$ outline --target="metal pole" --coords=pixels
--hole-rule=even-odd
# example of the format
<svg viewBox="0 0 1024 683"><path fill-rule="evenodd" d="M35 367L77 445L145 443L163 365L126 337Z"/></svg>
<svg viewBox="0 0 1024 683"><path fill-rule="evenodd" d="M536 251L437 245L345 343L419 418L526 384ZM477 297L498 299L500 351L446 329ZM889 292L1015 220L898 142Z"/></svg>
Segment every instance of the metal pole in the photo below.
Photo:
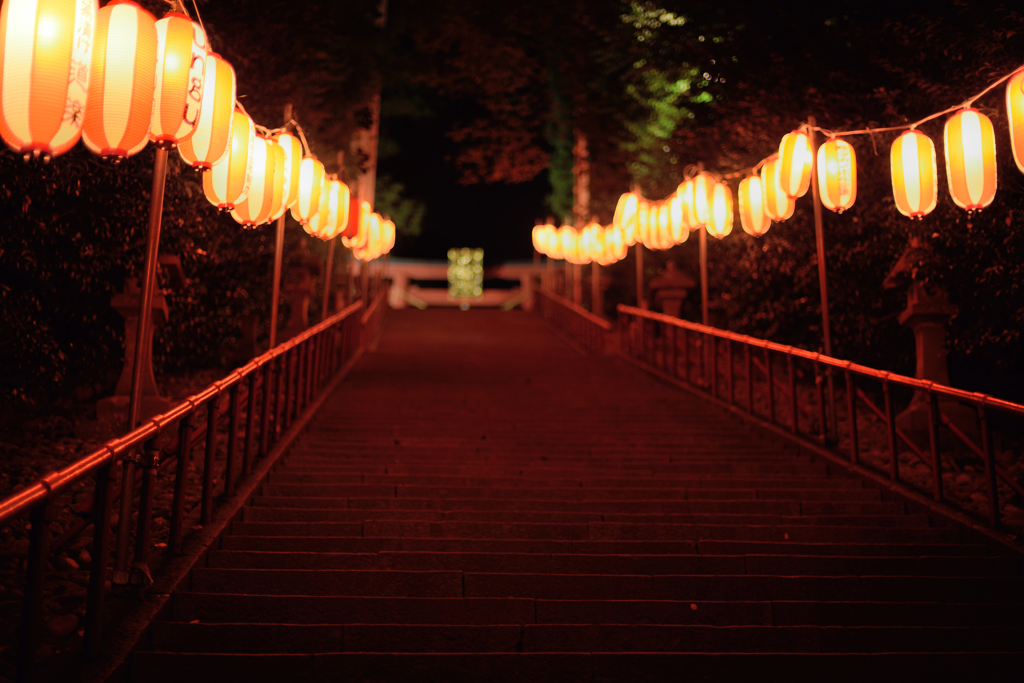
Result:
<svg viewBox="0 0 1024 683"><path fill-rule="evenodd" d="M638 240L635 245L636 275L636 287L637 307L644 310L647 310L647 303L644 297L643 250L643 244Z"/></svg>
<svg viewBox="0 0 1024 683"><path fill-rule="evenodd" d="M283 253L285 225L287 210L277 219L276 230L273 275L271 298L271 313L269 325L269 349L276 347L280 288ZM286 125L292 118L292 106L289 102L284 108L284 121Z"/></svg>
<svg viewBox="0 0 1024 683"><path fill-rule="evenodd" d="M137 425L140 411L143 385L142 366L149 350L147 345L151 316L152 303L156 282L156 272L168 155L168 149L164 147L157 147L155 155L146 251L143 275L143 287L141 292L133 362L133 367L127 425L127 432L131 432Z"/></svg>
<svg viewBox="0 0 1024 683"><path fill-rule="evenodd" d="M582 293L583 289L582 284L582 270L580 264L573 264L572 268L573 274L573 301L578 306L582 306Z"/></svg>
<svg viewBox="0 0 1024 683"><path fill-rule="evenodd" d="M326 320L328 314L331 289L331 281L334 262L334 256L336 244L336 240L332 238L328 244L328 252L326 264L326 270L324 280L322 301L321 314L321 321Z"/></svg>
<svg viewBox="0 0 1024 683"><path fill-rule="evenodd" d="M703 226L699 228L699 265L701 286L702 308L702 323L707 326L709 323L709 319L708 298L709 300L708 287L707 256L707 234L706 230Z"/></svg>
<svg viewBox="0 0 1024 683"><path fill-rule="evenodd" d="M813 116L808 118L809 128L809 138L812 161L811 186L814 206L814 219L820 293L824 349L825 356L832 356L832 350L828 303L826 265L826 256L823 232L822 204L820 199L817 175L818 171L817 166L816 120ZM835 388L831 367L827 367L826 374L829 409L829 434L833 441L837 439Z"/></svg>

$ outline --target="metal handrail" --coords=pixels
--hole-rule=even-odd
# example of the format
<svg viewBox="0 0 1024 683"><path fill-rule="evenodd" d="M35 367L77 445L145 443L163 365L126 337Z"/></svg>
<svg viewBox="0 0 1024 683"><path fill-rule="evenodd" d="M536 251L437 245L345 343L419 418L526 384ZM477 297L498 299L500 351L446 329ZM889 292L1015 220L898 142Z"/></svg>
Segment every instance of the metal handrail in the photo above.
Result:
<svg viewBox="0 0 1024 683"><path fill-rule="evenodd" d="M205 407L206 427L200 522L208 524L213 510L213 472L221 438L217 429L225 416L230 424L225 451L223 497L234 494L236 480L251 473L256 455L265 457L344 367L362 351L383 321L386 287L379 291L367 311L359 300L333 316L263 354L158 416L149 419L126 435L112 439L93 452L0 500L0 526L28 513L30 520L29 548L25 574L24 599L17 657L17 680L29 680L40 627L42 591L50 542L50 523L58 496L95 474L91 521L95 525L85 619L83 653L91 657L98 653L110 549L114 468L122 464L122 490L127 485L128 495L122 495L113 565L115 585L119 574L140 590L150 574L145 562L149 551L156 472L161 463L157 440L171 428L177 427L176 468L168 545L173 553L180 550L189 459L200 438L192 438L192 424ZM126 572L129 556L127 528L132 517L136 484L141 485L132 569ZM227 392L231 398L226 412L219 410L220 396Z"/></svg>
<svg viewBox="0 0 1024 683"><path fill-rule="evenodd" d="M974 515L948 499L943 484L942 442L939 431L942 426L984 462L984 480L988 501L985 520L991 528L1000 526L1001 508L998 492L1000 481L1011 490L1024 496L1024 489L995 460L990 412L995 410L1018 417L1024 416L1024 406L978 392L971 392L870 367L805 350L712 327L629 306L618 305L621 353L639 364L708 393L717 400L777 427L786 427L794 436L811 438L817 445L848 459L854 466L865 466L861 459L857 414L858 401L865 405L885 423L888 446L888 472L884 472L896 485L914 489L901 475L898 457L900 439L908 444L930 469L931 495L935 502ZM900 387L922 392L927 401L929 442L928 459L896 425L891 388ZM825 377L834 371L841 371L845 380L847 399L848 455L837 452L838 443L830 442L824 389ZM813 433L809 425L800 425L801 406L797 384L796 359L814 365L818 429ZM976 444L940 410L939 398L974 406L982 444ZM788 386L780 391L789 402L790 424L781 424L776 413L776 383L770 354L778 354L786 359ZM745 369L746 401L737 400L734 344L742 346L742 364ZM857 379L879 381L885 398L884 408L877 407L857 384ZM766 416L755 411L754 387L759 383L755 367L760 371L761 397L766 405ZM725 387L720 386L720 347L724 341ZM691 363L697 366L697 381L691 380ZM763 354L762 362L754 363L753 351ZM680 375L680 359L684 369Z"/></svg>
<svg viewBox="0 0 1024 683"><path fill-rule="evenodd" d="M606 336L613 328L612 323L607 320L588 311L571 301L551 292L536 289L536 306L541 316L550 321L561 331L566 334L575 342L592 352L603 353L606 349Z"/></svg>

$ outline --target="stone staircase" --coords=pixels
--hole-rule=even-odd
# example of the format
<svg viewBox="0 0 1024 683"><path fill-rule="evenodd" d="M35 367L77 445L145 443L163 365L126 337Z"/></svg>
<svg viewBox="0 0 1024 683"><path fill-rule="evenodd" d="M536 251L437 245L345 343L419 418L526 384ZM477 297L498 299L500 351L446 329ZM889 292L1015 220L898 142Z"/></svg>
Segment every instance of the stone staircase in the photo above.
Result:
<svg viewBox="0 0 1024 683"><path fill-rule="evenodd" d="M642 680L771 681L988 680L1020 680L1024 673L1024 588L1020 558L966 529L843 474L789 444L611 357L580 356L529 314L491 311L395 311L377 353L368 354L281 463L149 631L128 665L130 681L637 681Z"/></svg>

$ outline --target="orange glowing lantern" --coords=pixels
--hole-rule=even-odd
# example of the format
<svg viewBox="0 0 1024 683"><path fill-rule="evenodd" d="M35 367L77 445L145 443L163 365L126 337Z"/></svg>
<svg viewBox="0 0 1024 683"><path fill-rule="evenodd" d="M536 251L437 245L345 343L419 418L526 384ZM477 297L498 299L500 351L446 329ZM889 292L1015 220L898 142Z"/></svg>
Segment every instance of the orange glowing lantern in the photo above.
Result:
<svg viewBox="0 0 1024 683"><path fill-rule="evenodd" d="M325 178L325 183L322 189L321 201L318 210L303 227L307 233L324 240L329 240L336 234L341 188L341 183L336 180L329 180Z"/></svg>
<svg viewBox="0 0 1024 683"><path fill-rule="evenodd" d="M230 142L228 151L221 161L213 166L210 171L203 174L203 186L207 199L221 210L231 211L239 203L244 200L249 190L253 162L254 150L257 141L253 122L248 116L240 111L234 111L233 117Z"/></svg>
<svg viewBox="0 0 1024 683"><path fill-rule="evenodd" d="M545 226L541 225L535 225L531 234L533 247L540 255L547 255L547 246Z"/></svg>
<svg viewBox="0 0 1024 683"><path fill-rule="evenodd" d="M1007 84L1006 95L1006 103L1011 144L1013 156L1019 170L1024 173L1024 68L1012 76Z"/></svg>
<svg viewBox="0 0 1024 683"><path fill-rule="evenodd" d="M689 235L689 231L684 219L685 209L682 196L678 191L669 198L668 202L670 217L671 238L673 244L679 244L685 242Z"/></svg>
<svg viewBox="0 0 1024 683"><path fill-rule="evenodd" d="M28 159L32 156L48 159L69 150L79 140L90 87L90 72L97 7L96 0L6 0L0 10L0 136L14 150Z"/></svg>
<svg viewBox="0 0 1024 683"><path fill-rule="evenodd" d="M342 234L342 241L345 247L354 249L363 247L366 242L369 219L372 212L371 205L366 201L358 200L350 203L350 214L348 223Z"/></svg>
<svg viewBox="0 0 1024 683"><path fill-rule="evenodd" d="M622 229L614 225L606 230L605 237L605 245L610 254L611 262L615 262L624 259L627 253L628 247L625 242Z"/></svg>
<svg viewBox="0 0 1024 683"><path fill-rule="evenodd" d="M944 142L947 176L951 196L957 205L969 211L983 209L993 201L997 185L994 131L991 119L973 108L966 108L959 111L947 120L944 132Z"/></svg>
<svg viewBox="0 0 1024 683"><path fill-rule="evenodd" d="M321 188L324 183L325 170L323 164L313 156L306 156L301 160L299 175L297 199L291 208L293 218L301 224L307 223L319 210Z"/></svg>
<svg viewBox="0 0 1024 683"><path fill-rule="evenodd" d="M762 187L762 181L759 176L752 174L743 179L739 186L739 212L742 229L748 234L758 237L766 233L771 225L771 221L765 209L765 199Z"/></svg>
<svg viewBox="0 0 1024 683"><path fill-rule="evenodd" d="M891 149L891 171L893 190L896 207L904 215L911 218L922 218L936 208L938 189L936 153L932 140L918 130L908 130L895 140Z"/></svg>
<svg viewBox="0 0 1024 683"><path fill-rule="evenodd" d="M712 197L709 218L706 224L706 228L709 234L720 239L730 234L732 230L734 217L732 192L728 186L723 183L716 183L712 191Z"/></svg>
<svg viewBox="0 0 1024 683"><path fill-rule="evenodd" d="M571 263L575 262L577 255L578 240L576 232L571 226L563 225L558 230L558 239L561 249L563 259Z"/></svg>
<svg viewBox="0 0 1024 683"><path fill-rule="evenodd" d="M639 198L633 193L626 193L620 196L615 212L613 220L613 224L621 229L627 246L631 246L637 242L639 229L638 220Z"/></svg>
<svg viewBox="0 0 1024 683"><path fill-rule="evenodd" d="M277 145L271 140L257 136L252 149L251 180L244 199L236 203L231 215L240 224L247 227L254 227L268 221L272 212L276 169L274 149Z"/></svg>
<svg viewBox="0 0 1024 683"><path fill-rule="evenodd" d="M692 231L701 226L696 220L695 209L695 204L694 183L693 179L688 179L678 186L676 193L680 198L682 203L683 218L683 222L687 229Z"/></svg>
<svg viewBox="0 0 1024 683"><path fill-rule="evenodd" d="M172 148L195 133L201 111L204 89L205 64L207 53L206 36L201 27L184 14L171 12L156 23L158 43L157 47L156 80L149 136L158 147Z"/></svg>
<svg viewBox="0 0 1024 683"><path fill-rule="evenodd" d="M284 155L284 170L278 181L282 187L282 204L273 212L272 219L276 220L296 202L298 195L298 185L300 166L302 155L302 149L300 141L294 136L286 132L281 132L274 137L275 142L281 147Z"/></svg>
<svg viewBox="0 0 1024 683"><path fill-rule="evenodd" d="M82 129L83 140L90 150L107 159L119 161L142 150L147 143L153 99L157 42L155 19L151 14L130 0L116 0L97 11L89 91L89 105L85 111Z"/></svg>
<svg viewBox="0 0 1024 683"><path fill-rule="evenodd" d="M556 260L564 260L564 255L561 247L561 243L559 236L558 229L553 225L549 224L545 226L547 234L548 252L548 257Z"/></svg>
<svg viewBox="0 0 1024 683"><path fill-rule="evenodd" d="M779 150L778 183L783 192L790 198L795 198L803 196L809 188L812 162L812 152L808 135L799 131L794 131L783 136Z"/></svg>
<svg viewBox="0 0 1024 683"><path fill-rule="evenodd" d="M767 215L772 221L781 222L786 220L793 215L795 207L795 201L787 195L781 188L778 181L779 167L779 160L777 155L767 160L762 167L760 176L762 189L764 197L764 208Z"/></svg>
<svg viewBox="0 0 1024 683"><path fill-rule="evenodd" d="M712 204L712 197L716 183L713 177L706 173L702 172L696 176L693 180L694 204L694 219L697 226L705 226L711 218Z"/></svg>
<svg viewBox="0 0 1024 683"><path fill-rule="evenodd" d="M382 225L382 233L384 245L383 252L385 254L390 253L395 244L396 234L396 227L393 221L386 219Z"/></svg>
<svg viewBox="0 0 1024 683"><path fill-rule="evenodd" d="M282 180L285 170L284 160L285 156L284 148L273 139L268 140L268 155L269 153L268 163L273 163L274 168L273 179L273 185L271 189L271 204L270 213L265 221L273 220L283 212L284 190L284 183Z"/></svg>
<svg viewBox="0 0 1024 683"><path fill-rule="evenodd" d="M852 206L856 200L857 186L855 150L847 141L836 139L830 139L818 148L817 171L821 202L827 208L840 214Z"/></svg>
<svg viewBox="0 0 1024 683"><path fill-rule="evenodd" d="M216 53L209 53L206 59L203 96L199 119L194 132L191 136L179 144L178 150L181 157L195 169L202 170L208 169L221 160L227 152L231 131L232 116L236 97L236 79L233 67Z"/></svg>
<svg viewBox="0 0 1024 683"><path fill-rule="evenodd" d="M637 241L650 248L650 238L651 208L650 203L643 199L639 199L638 203L637 220Z"/></svg>

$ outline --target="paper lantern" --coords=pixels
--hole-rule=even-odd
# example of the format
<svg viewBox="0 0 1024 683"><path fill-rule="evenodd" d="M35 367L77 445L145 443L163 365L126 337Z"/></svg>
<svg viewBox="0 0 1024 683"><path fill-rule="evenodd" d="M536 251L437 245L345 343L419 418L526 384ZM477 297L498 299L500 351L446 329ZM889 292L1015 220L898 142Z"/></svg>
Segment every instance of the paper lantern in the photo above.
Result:
<svg viewBox="0 0 1024 683"><path fill-rule="evenodd" d="M273 204L275 177L275 162L274 149L276 145L273 141L258 135L252 149L251 179L249 188L243 200L237 202L231 213L232 217L243 226L252 227L263 224L269 220Z"/></svg>
<svg viewBox="0 0 1024 683"><path fill-rule="evenodd" d="M638 212L639 198L633 193L626 193L621 195L617 204L613 220L613 224L621 229L627 246L631 246L636 243L638 236Z"/></svg>
<svg viewBox="0 0 1024 683"><path fill-rule="evenodd" d="M672 227L670 201L667 200L660 203L657 209L657 230L655 234L655 240L659 249L667 249L672 247L674 243L672 235Z"/></svg>
<svg viewBox="0 0 1024 683"><path fill-rule="evenodd" d="M225 156L207 172L203 174L203 186L207 199L221 210L229 211L246 198L250 185L256 136L254 124L248 116L240 111L234 111L229 148Z"/></svg>
<svg viewBox="0 0 1024 683"><path fill-rule="evenodd" d="M606 249L609 250L612 262L620 261L625 258L628 248L625 242L622 229L613 224L605 233L605 241Z"/></svg>
<svg viewBox="0 0 1024 683"><path fill-rule="evenodd" d="M779 150L778 183L783 192L792 199L803 196L809 188L812 162L812 153L808 135L799 131L794 131L783 136Z"/></svg>
<svg viewBox="0 0 1024 683"><path fill-rule="evenodd" d="M548 242L548 256L553 259L558 260L563 260L564 256L559 237L558 229L553 225L548 224L546 227Z"/></svg>
<svg viewBox="0 0 1024 683"><path fill-rule="evenodd" d="M898 210L904 215L911 218L922 218L936 208L938 187L936 153L934 145L930 138L916 130L908 130L893 142L890 155L892 184L895 203Z"/></svg>
<svg viewBox="0 0 1024 683"><path fill-rule="evenodd" d="M983 209L993 201L997 185L994 131L990 118L975 109L966 107L947 119L944 132L944 142L947 176L950 193L955 203L962 208L971 211Z"/></svg>
<svg viewBox="0 0 1024 683"><path fill-rule="evenodd" d="M206 59L202 104L198 121L194 133L179 144L178 148L180 156L196 170L209 169L226 155L231 132L232 115L235 107L236 91L236 79L233 67L216 53L209 53Z"/></svg>
<svg viewBox="0 0 1024 683"><path fill-rule="evenodd" d="M753 174L743 179L740 183L738 193L740 221L743 230L748 234L758 237L766 233L771 225L771 221L765 209L765 200L761 178Z"/></svg>
<svg viewBox="0 0 1024 683"><path fill-rule="evenodd" d="M576 260L577 252L577 236L576 232L571 226L563 225L558 230L558 239L561 249L563 259L572 263Z"/></svg>
<svg viewBox="0 0 1024 683"><path fill-rule="evenodd" d="M651 249L651 244L650 230L651 224L651 208L650 203L643 199L639 199L638 203L637 218L637 241Z"/></svg>
<svg viewBox="0 0 1024 683"><path fill-rule="evenodd" d="M194 133L200 116L204 90L205 63L207 54L206 38L202 28L182 13L170 13L156 23L158 41L154 98L150 127L150 138L158 147L173 148Z"/></svg>
<svg viewBox="0 0 1024 683"><path fill-rule="evenodd" d="M532 242L534 250L539 254L546 255L547 250L547 246L544 233L544 226L540 225L535 225L531 233Z"/></svg>
<svg viewBox="0 0 1024 683"><path fill-rule="evenodd" d="M265 222L277 219L284 211L283 205L284 197L283 193L285 184L282 180L285 170L285 166L284 162L285 156L284 148L273 138L268 141L268 153L270 156L267 163L273 163L274 169L273 184L271 190L271 203L270 212Z"/></svg>
<svg viewBox="0 0 1024 683"><path fill-rule="evenodd" d="M350 219L351 191L347 184L341 181L337 181L339 185L337 217L336 226L334 232L334 236L343 234L346 229Z"/></svg>
<svg viewBox="0 0 1024 683"><path fill-rule="evenodd" d="M701 172L693 180L693 210L695 225L700 226L705 226L710 219L711 212L712 196L716 183L713 177L706 173Z"/></svg>
<svg viewBox="0 0 1024 683"><path fill-rule="evenodd" d="M383 250L383 254L390 253L394 246L396 237L396 227L393 221L386 219L382 222L381 231L382 229Z"/></svg>
<svg viewBox="0 0 1024 683"><path fill-rule="evenodd" d="M309 234L315 237L326 240L330 238L331 228L330 219L332 182L325 177L321 189L321 195L318 210L308 221L302 224L303 229ZM337 209L337 198L335 195L335 213Z"/></svg>
<svg viewBox="0 0 1024 683"><path fill-rule="evenodd" d="M695 213L695 204L694 183L693 179L688 179L678 186L676 193L680 198L682 203L683 217L684 224L688 230L695 230L701 226L697 221Z"/></svg>
<svg viewBox="0 0 1024 683"><path fill-rule="evenodd" d="M668 200L670 216L672 243L677 244L685 242L689 235L689 230L685 220L685 209L682 197L677 190Z"/></svg>
<svg viewBox="0 0 1024 683"><path fill-rule="evenodd" d="M830 210L841 213L852 206L856 199L857 185L855 152L852 146L844 140L830 139L819 147L817 158L817 172L820 198L823 205Z"/></svg>
<svg viewBox="0 0 1024 683"><path fill-rule="evenodd" d="M83 141L90 150L116 163L142 150L147 143L153 99L157 42L155 19L151 14L130 0L117 0L99 10L96 19L88 102L82 128Z"/></svg>
<svg viewBox="0 0 1024 683"><path fill-rule="evenodd" d="M1007 84L1006 93L1006 103L1011 144L1013 156L1019 170L1024 173L1024 68L1012 76Z"/></svg>
<svg viewBox="0 0 1024 683"><path fill-rule="evenodd" d="M347 247L354 249L361 248L365 245L367 239L369 220L372 210L370 204L366 201L358 200L351 203L350 210L350 216L348 225L343 233L343 244Z"/></svg>
<svg viewBox="0 0 1024 683"><path fill-rule="evenodd" d="M284 171L278 182L282 185L282 205L272 214L272 219L276 220L296 202L298 195L298 185L300 166L302 155L302 147L300 141L294 136L286 132L281 132L274 137L275 142L281 147L284 154Z"/></svg>
<svg viewBox="0 0 1024 683"><path fill-rule="evenodd" d="M764 206L765 212L770 219L777 222L785 221L792 216L795 208L795 201L787 195L781 188L778 181L779 163L778 155L771 157L762 167L760 176L762 189L764 196Z"/></svg>
<svg viewBox="0 0 1024 683"><path fill-rule="evenodd" d="M308 155L302 159L300 164L297 199L291 208L293 218L301 224L308 222L319 210L320 193L325 173L323 164L314 157Z"/></svg>
<svg viewBox="0 0 1024 683"><path fill-rule="evenodd" d="M88 97L97 5L96 0L6 0L0 9L0 137L14 150L28 159L33 156L49 159L70 149L79 139Z"/></svg>
<svg viewBox="0 0 1024 683"><path fill-rule="evenodd" d="M729 187L723 183L716 183L712 191L712 197L708 220L706 224L707 232L714 237L721 239L732 231L734 217L732 193Z"/></svg>

